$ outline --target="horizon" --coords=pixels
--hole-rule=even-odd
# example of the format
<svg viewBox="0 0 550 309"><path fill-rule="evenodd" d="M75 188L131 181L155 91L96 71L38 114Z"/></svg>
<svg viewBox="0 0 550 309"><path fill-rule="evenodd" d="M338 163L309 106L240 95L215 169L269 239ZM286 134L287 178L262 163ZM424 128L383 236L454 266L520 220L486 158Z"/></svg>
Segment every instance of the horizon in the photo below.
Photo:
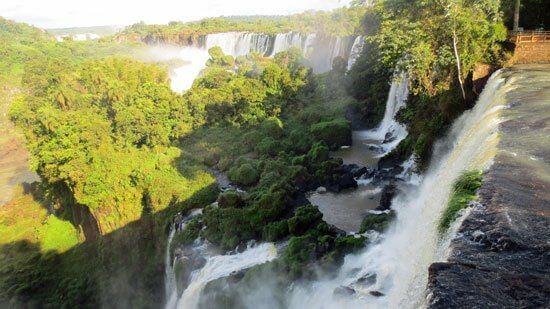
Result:
<svg viewBox="0 0 550 309"><path fill-rule="evenodd" d="M154 6L143 3L134 3L128 0L114 2L107 0L97 0L92 7L83 1L55 0L45 3L39 0L21 0L18 4L0 3L0 16L12 20L29 24L44 29L55 29L101 27L123 27L143 21L147 24L166 24L170 22L192 22L207 18L239 16L277 16L294 14L312 10L321 11L331 10L348 5L352 0L283 0L275 2L264 0L236 0L232 1L212 0L205 0L199 3L175 3L169 0L158 0ZM124 11L124 15L119 13Z"/></svg>

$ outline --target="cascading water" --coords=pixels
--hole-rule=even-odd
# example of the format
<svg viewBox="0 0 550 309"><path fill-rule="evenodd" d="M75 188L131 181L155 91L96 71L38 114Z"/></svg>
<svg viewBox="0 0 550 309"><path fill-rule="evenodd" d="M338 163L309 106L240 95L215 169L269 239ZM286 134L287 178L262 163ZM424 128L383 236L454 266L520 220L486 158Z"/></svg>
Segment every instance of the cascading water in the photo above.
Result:
<svg viewBox="0 0 550 309"><path fill-rule="evenodd" d="M177 300L177 293L176 276L174 268L174 265L177 260L177 257L172 258L171 249L173 240L175 236L178 231L183 231L189 221L198 215L202 213L202 209L197 209L188 216L178 221L173 223L170 227L165 254L165 294L167 302L166 308L173 308Z"/></svg>
<svg viewBox="0 0 550 309"><path fill-rule="evenodd" d="M360 56L364 46L364 40L365 40L363 36L360 36L356 37L352 46L348 60L347 69L350 70L355 63L356 61L359 57Z"/></svg>
<svg viewBox="0 0 550 309"><path fill-rule="evenodd" d="M505 107L505 90L502 86L504 80L497 71L490 79L474 108L464 113L454 124L448 136L436 146L432 163L419 186L398 195L394 200L392 206L397 212L397 217L394 223L384 235L382 240L370 246L361 254L347 256L336 278L316 282L310 285L299 285L290 293L289 308L417 308L425 303L424 293L427 281L428 266L435 261L444 259L449 242L437 232L438 222L450 196L453 182L467 169L484 169L490 166L495 153L498 140L499 111ZM345 297L337 297L332 293L339 286L347 286L354 289L355 294Z"/></svg>
<svg viewBox="0 0 550 309"><path fill-rule="evenodd" d="M273 243L264 243L255 246L251 246L241 253L226 255L216 255L208 258L206 263L203 267L192 274L191 282L184 291L177 303L177 308L181 309L190 308L197 308L201 292L208 282L231 275L232 273L274 260L277 256L277 249Z"/></svg>
<svg viewBox="0 0 550 309"><path fill-rule="evenodd" d="M352 37L334 37L311 34L306 35L296 32L283 33L273 36L259 33L241 32L225 32L205 35L202 46L192 46L180 48L179 53L174 57L182 60L187 63L171 71L171 84L173 90L180 93L191 87L194 80L204 68L209 57L208 50L218 45L224 53L234 57L241 56L254 52L271 57L278 53L294 47L299 49L306 57L306 63L317 73L327 72L331 69L333 60L338 56L348 60L352 54L356 57L359 50L359 41Z"/></svg>
<svg viewBox="0 0 550 309"><path fill-rule="evenodd" d="M408 79L405 74L400 74L400 76L394 77L391 85L386 104L386 107L383 119L376 129L363 132L365 139L381 140L384 142L379 146L383 149L381 156L393 150L407 135L406 128L395 119L397 113L401 108L405 106L407 98L409 93L408 88Z"/></svg>
<svg viewBox="0 0 550 309"><path fill-rule="evenodd" d="M186 47L181 49L177 57L178 58L186 62L186 64L174 69L171 75L171 88L176 92L181 93L191 87L195 78L197 77L204 68L209 56L206 51L195 47Z"/></svg>

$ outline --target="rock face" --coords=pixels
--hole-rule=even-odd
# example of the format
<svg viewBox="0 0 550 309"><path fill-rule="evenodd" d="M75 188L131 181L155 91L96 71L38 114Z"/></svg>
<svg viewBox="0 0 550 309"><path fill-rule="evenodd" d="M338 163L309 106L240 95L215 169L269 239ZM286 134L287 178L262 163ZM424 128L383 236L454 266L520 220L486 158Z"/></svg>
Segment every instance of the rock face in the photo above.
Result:
<svg viewBox="0 0 550 309"><path fill-rule="evenodd" d="M550 308L550 143L548 137L550 120L550 67L512 68L512 74L519 74L520 79L512 79L512 83L518 83L518 87L508 93L507 98L510 108L502 112L503 119L508 119L500 125L501 137L493 166L484 174L484 183L478 192L479 202L461 225L457 237L451 241L451 252L447 262L432 264L429 269L428 304L430 308Z"/></svg>

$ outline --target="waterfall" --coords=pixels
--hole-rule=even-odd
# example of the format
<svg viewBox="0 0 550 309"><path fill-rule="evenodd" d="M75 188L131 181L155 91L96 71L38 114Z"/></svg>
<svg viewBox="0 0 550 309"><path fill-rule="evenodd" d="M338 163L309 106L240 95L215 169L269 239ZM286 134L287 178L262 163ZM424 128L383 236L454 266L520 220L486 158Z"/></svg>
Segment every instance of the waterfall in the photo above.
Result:
<svg viewBox="0 0 550 309"><path fill-rule="evenodd" d="M167 244L165 252L165 296L168 301L174 296L177 289L176 285L175 274L173 267L173 261L170 252L172 241L175 235L176 231L176 224L171 224L169 234L167 240Z"/></svg>
<svg viewBox="0 0 550 309"><path fill-rule="evenodd" d="M231 275L233 273L261 264L274 260L277 256L277 250L274 244L270 243L265 243L247 248L244 252L235 254L225 255L217 255L208 258L206 263L203 267L192 274L191 282L185 290L177 303L177 308L183 309L186 308L197 308L201 292L208 282Z"/></svg>
<svg viewBox="0 0 550 309"><path fill-rule="evenodd" d="M182 218L180 214L177 215L175 222L170 227L169 234L167 240L167 244L165 252L165 286L166 308L172 308L175 306L177 299L177 293L176 276L174 266L177 260L177 257L172 257L171 252L172 242L177 232L183 231L189 221L202 213L202 209L195 209L191 214L186 217Z"/></svg>
<svg viewBox="0 0 550 309"><path fill-rule="evenodd" d="M205 50L194 47L183 47L180 51L176 58L183 60L186 64L174 69L171 73L171 87L173 91L180 93L190 88L196 78L204 68L209 56Z"/></svg>
<svg viewBox="0 0 550 309"><path fill-rule="evenodd" d="M408 79L405 74L401 74L395 78L394 76L388 95L384 116L382 121L376 129L364 132L366 138L383 141L381 146L383 151L381 155L382 156L394 149L407 135L406 128L395 119L397 113L401 108L405 106L409 91L408 90Z"/></svg>
<svg viewBox="0 0 550 309"><path fill-rule="evenodd" d="M373 308L414 308L421 307L425 301L424 295L428 277L428 267L432 262L445 259L445 253L451 233L442 239L437 230L438 222L451 194L453 182L467 169L486 169L492 162L498 141L499 111L505 107L505 97L506 87L502 86L504 80L498 71L489 80L475 107L456 120L447 136L435 146L434 156L426 174L418 186L396 196L392 204L397 214L395 221L382 237L382 240L372 245L359 254L346 256L344 263L335 278L314 282L312 286L302 285L295 288L289 300L290 308ZM349 286L357 292L351 296L338 298L333 295L334 289L341 286ZM370 275L374 282L360 279ZM379 297L373 296L371 292L375 292Z"/></svg>
<svg viewBox="0 0 550 309"><path fill-rule="evenodd" d="M360 36L356 37L352 46L348 60L347 69L350 70L354 64L361 54L362 51L364 46L364 38L363 36Z"/></svg>
<svg viewBox="0 0 550 309"><path fill-rule="evenodd" d="M309 66L317 73L327 72L331 69L333 60L338 56L348 60L348 65L356 59L360 52L362 43L361 37L339 37L321 36L313 33L306 35L296 32L281 33L274 36L260 33L242 32L225 32L205 35L202 40L204 43L199 46L190 46L181 48L179 53L176 57L187 63L171 71L171 86L174 91L180 93L190 88L194 80L204 68L209 57L208 50L213 47L219 46L225 54L235 57L246 55L252 52L257 52L262 55L272 57L278 53L294 48L300 49L306 58L305 64Z"/></svg>

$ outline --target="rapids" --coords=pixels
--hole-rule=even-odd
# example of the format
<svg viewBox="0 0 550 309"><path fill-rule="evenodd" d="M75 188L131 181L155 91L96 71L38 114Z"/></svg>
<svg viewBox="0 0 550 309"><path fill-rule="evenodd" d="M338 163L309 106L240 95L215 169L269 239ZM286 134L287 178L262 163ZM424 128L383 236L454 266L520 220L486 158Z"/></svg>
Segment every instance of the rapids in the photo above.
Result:
<svg viewBox="0 0 550 309"><path fill-rule="evenodd" d="M389 230L384 233L381 240L365 249L362 253L347 256L343 265L335 278L321 280L312 284L300 285L292 290L289 303L289 308L362 308L366 307L383 308L415 308L424 305L428 266L433 262L444 259L451 234L441 238L437 231L437 223L450 195L453 183L462 172L473 168L484 169L491 165L498 139L499 112L505 107L502 85L504 80L497 71L489 80L475 107L457 119L447 137L440 141L436 147L432 162L419 185L397 196L393 201L392 207L397 213L397 218ZM333 290L341 286L349 286L355 290L355 295L343 298L333 296ZM369 276L377 279L369 284L364 284L365 280L358 280ZM379 292L385 296L379 297L371 295Z"/></svg>

